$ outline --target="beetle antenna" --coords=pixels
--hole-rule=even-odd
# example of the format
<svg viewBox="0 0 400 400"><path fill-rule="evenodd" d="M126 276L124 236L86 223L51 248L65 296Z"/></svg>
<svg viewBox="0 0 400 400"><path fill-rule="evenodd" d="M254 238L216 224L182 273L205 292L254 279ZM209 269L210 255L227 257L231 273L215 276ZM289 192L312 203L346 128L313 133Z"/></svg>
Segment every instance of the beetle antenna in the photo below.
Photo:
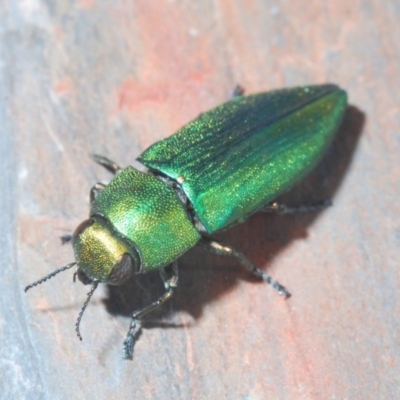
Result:
<svg viewBox="0 0 400 400"><path fill-rule="evenodd" d="M76 262L73 262L49 274L37 281L25 287L25 292L26 292L33 287L38 285L44 282L53 277L59 273L64 271L76 265Z"/></svg>
<svg viewBox="0 0 400 400"><path fill-rule="evenodd" d="M79 330L80 322L82 318L84 312L93 294L97 287L99 282L98 281L94 281L92 286L87 296L87 298L78 316L77 321L75 325L76 327L76 332L78 337L82 342L82 337Z"/></svg>

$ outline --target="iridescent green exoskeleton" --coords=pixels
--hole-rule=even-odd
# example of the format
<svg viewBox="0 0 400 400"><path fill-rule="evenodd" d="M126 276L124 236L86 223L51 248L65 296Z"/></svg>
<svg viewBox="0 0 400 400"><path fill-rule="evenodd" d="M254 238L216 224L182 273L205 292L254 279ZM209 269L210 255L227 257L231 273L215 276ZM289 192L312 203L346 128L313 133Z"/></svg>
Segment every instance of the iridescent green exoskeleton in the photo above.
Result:
<svg viewBox="0 0 400 400"><path fill-rule="evenodd" d="M330 143L342 120L347 104L346 93L334 85L319 85L280 90L247 96L240 96L200 116L173 135L152 145L137 159L148 169L143 173L131 167L123 169L106 157L94 156L95 160L116 175L108 185L96 184L91 191L91 208L89 218L77 227L72 239L76 261L50 274L29 286L26 290L75 265L78 277L83 283L93 285L76 323L76 331L80 338L79 325L83 312L99 282L120 285L135 275L159 269L165 285L166 293L148 306L134 313L124 347L124 358L132 358L134 339L140 328L141 318L168 300L177 288L178 278L176 260L196 244L216 254L232 256L259 278L269 283L283 296L290 296L286 289L257 267L241 253L231 247L212 239L209 235L241 222L257 211L291 212L296 210L271 202L305 176L317 163ZM313 210L325 204L319 204L308 207L299 207L300 211Z"/></svg>

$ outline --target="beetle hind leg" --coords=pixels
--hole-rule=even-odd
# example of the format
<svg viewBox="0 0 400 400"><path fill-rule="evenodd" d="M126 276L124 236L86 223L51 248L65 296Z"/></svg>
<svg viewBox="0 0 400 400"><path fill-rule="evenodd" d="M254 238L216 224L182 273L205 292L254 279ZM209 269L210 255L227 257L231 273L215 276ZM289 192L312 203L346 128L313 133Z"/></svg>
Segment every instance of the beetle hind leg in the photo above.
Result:
<svg viewBox="0 0 400 400"><path fill-rule="evenodd" d="M287 298L290 297L290 294L286 288L267 274L260 269L254 264L243 254L239 252L232 247L207 237L202 237L199 243L202 247L215 254L220 255L230 256L235 258L249 271L258 278L266 282L272 286L281 295Z"/></svg>
<svg viewBox="0 0 400 400"><path fill-rule="evenodd" d="M126 338L124 342L123 353L123 359L132 359L134 342L138 336L141 329L141 319L146 315L157 309L170 299L176 291L178 280L178 270L176 261L173 262L160 270L160 274L165 286L166 292L158 299L149 305L138 310L133 313L129 330Z"/></svg>

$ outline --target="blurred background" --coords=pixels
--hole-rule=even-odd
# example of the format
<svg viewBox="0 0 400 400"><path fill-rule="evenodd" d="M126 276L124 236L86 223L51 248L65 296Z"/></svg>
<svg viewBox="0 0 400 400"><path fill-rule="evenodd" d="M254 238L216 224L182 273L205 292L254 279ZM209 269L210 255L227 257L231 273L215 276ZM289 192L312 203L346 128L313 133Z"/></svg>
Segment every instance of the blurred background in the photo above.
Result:
<svg viewBox="0 0 400 400"><path fill-rule="evenodd" d="M5 0L0 3L0 272L0 399L8 399L286 399L392 399L400 397L400 268L400 202L400 112L400 0L377 1L199 0L114 0ZM291 86L334 82L348 91L350 106L332 147L314 173L281 199L290 206L330 197L334 206L311 215L278 216L259 214L216 237L236 247L289 289L293 296L285 301L267 286L253 279L235 262L194 249L179 260L180 286L176 297L148 321L135 347L133 361L122 361L122 347L132 311L158 297L163 289L157 273L140 277L121 288L102 287L94 295L81 323L82 343L76 338L74 325L89 288L72 282L73 271L66 272L25 294L24 286L73 260L71 245L61 246L59 237L72 232L89 213L89 189L98 181L107 182L112 176L89 158L90 153L104 154L124 166L141 167L134 159L153 142L166 137L203 112L230 99L233 88L240 83L248 94Z"/></svg>

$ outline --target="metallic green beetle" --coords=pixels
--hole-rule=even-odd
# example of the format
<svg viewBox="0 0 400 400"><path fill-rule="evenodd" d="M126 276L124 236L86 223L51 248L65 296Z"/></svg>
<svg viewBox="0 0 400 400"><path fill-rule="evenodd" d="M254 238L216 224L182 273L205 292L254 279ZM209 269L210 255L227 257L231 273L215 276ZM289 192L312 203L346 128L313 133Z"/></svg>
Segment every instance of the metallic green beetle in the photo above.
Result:
<svg viewBox="0 0 400 400"><path fill-rule="evenodd" d="M137 274L159 269L166 289L165 294L148 306L134 313L124 345L124 358L132 358L134 339L141 327L141 318L168 300L177 288L178 277L176 261L180 256L195 245L199 245L216 254L232 256L258 277L272 285L282 295L289 297L288 291L235 249L212 239L208 235L244 221L252 214L260 210L284 213L293 210L272 201L306 175L317 163L330 143L342 120L347 104L347 93L333 84L286 89L246 96L240 96L200 116L173 135L152 145L137 159L149 170L141 172L131 167L123 169L106 157L94 156L95 160L116 175L107 186L97 183L91 190L91 207L89 219L80 224L74 233L72 240L76 261L27 286L26 290L77 264L77 276L83 283L93 285L78 317L76 331L80 339L79 326L83 313L99 282L119 285ZM313 205L305 210L317 208Z"/></svg>

